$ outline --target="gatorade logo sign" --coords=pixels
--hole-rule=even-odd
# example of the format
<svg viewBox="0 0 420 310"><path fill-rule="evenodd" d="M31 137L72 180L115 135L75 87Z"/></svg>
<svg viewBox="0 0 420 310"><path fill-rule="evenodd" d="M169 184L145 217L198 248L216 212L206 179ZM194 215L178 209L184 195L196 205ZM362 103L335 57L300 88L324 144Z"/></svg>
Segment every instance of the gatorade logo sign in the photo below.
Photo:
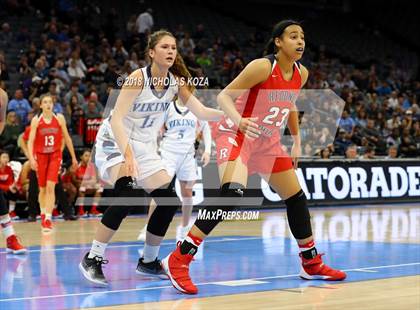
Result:
<svg viewBox="0 0 420 310"><path fill-rule="evenodd" d="M386 162L363 162L344 164L339 166L334 164L329 165L324 163L324 167L318 164L308 165L304 165L296 171L300 184L308 199L308 200L319 201L332 199L337 200L347 200L399 198L420 197L420 163L417 165L393 165L392 161ZM265 197L270 201L279 201L280 197L272 190L264 180L261 180L261 187Z"/></svg>

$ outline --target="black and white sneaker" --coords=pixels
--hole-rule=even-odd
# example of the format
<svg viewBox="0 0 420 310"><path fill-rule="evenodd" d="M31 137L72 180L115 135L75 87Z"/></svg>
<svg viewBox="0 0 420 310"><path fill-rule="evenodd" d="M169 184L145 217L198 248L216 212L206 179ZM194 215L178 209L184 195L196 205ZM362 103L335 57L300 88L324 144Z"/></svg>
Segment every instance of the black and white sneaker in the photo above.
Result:
<svg viewBox="0 0 420 310"><path fill-rule="evenodd" d="M104 257L96 256L92 258L88 258L89 253L88 251L79 265L79 269L85 278L92 283L107 287L108 283L103 273L102 269L102 265L107 263L109 261L102 258Z"/></svg>
<svg viewBox="0 0 420 310"><path fill-rule="evenodd" d="M153 277L157 277L161 279L168 279L168 277L164 271L161 265L161 261L156 258L155 261L150 262L148 263L144 263L143 261L143 257L141 257L138 262L137 268L136 269L136 273L144 276Z"/></svg>

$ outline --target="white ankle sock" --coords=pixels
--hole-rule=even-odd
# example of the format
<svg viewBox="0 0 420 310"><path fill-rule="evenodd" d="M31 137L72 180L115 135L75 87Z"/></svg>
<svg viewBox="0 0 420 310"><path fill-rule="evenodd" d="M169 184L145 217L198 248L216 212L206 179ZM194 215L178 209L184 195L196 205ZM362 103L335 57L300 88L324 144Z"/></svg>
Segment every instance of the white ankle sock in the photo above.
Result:
<svg viewBox="0 0 420 310"><path fill-rule="evenodd" d="M3 219L0 219L0 226L5 237L6 238L10 237L10 236L15 234L11 221L9 214L5 215Z"/></svg>
<svg viewBox="0 0 420 310"><path fill-rule="evenodd" d="M154 261L157 257L159 252L160 246L153 246L145 244L143 251L143 261L144 263L148 263Z"/></svg>
<svg viewBox="0 0 420 310"><path fill-rule="evenodd" d="M107 245L107 243L103 243L95 240L93 240L91 249L89 253L88 258L92 258L96 256L104 257L104 255Z"/></svg>

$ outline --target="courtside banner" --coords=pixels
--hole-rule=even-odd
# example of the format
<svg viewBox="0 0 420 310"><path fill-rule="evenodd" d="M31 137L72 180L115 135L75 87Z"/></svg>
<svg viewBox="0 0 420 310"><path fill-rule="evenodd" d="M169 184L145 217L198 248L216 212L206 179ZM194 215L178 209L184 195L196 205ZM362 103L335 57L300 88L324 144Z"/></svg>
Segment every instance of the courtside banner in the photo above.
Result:
<svg viewBox="0 0 420 310"><path fill-rule="evenodd" d="M297 172L300 184L311 205L327 205L396 202L420 201L420 160L402 160L300 160ZM256 175L249 178L246 191L244 196L251 202L249 204L245 203L242 207L259 206L272 206L277 204L282 200L267 183ZM205 205L208 197L216 198L218 191L218 181L217 170L213 162L205 168L199 167L201 180L198 180L194 191L195 199L195 204Z"/></svg>

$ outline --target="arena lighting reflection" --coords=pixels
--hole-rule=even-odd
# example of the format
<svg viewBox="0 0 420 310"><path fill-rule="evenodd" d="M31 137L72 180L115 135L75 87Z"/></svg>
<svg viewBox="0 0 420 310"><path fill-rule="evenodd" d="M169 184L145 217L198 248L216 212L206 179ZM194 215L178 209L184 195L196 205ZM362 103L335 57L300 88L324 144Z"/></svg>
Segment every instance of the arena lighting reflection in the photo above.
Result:
<svg viewBox="0 0 420 310"><path fill-rule="evenodd" d="M418 230L420 215L420 208L414 208L410 209L370 210L359 210L339 211L330 213L317 211L312 212L312 216L313 230L316 240L331 241L372 241L376 242L393 241L404 242L415 241L419 242ZM287 222L286 214L281 215L271 215L267 216L262 225L262 235L264 244L268 246L272 241L277 245L266 248L277 252L284 252L285 241L284 237L292 237Z"/></svg>

